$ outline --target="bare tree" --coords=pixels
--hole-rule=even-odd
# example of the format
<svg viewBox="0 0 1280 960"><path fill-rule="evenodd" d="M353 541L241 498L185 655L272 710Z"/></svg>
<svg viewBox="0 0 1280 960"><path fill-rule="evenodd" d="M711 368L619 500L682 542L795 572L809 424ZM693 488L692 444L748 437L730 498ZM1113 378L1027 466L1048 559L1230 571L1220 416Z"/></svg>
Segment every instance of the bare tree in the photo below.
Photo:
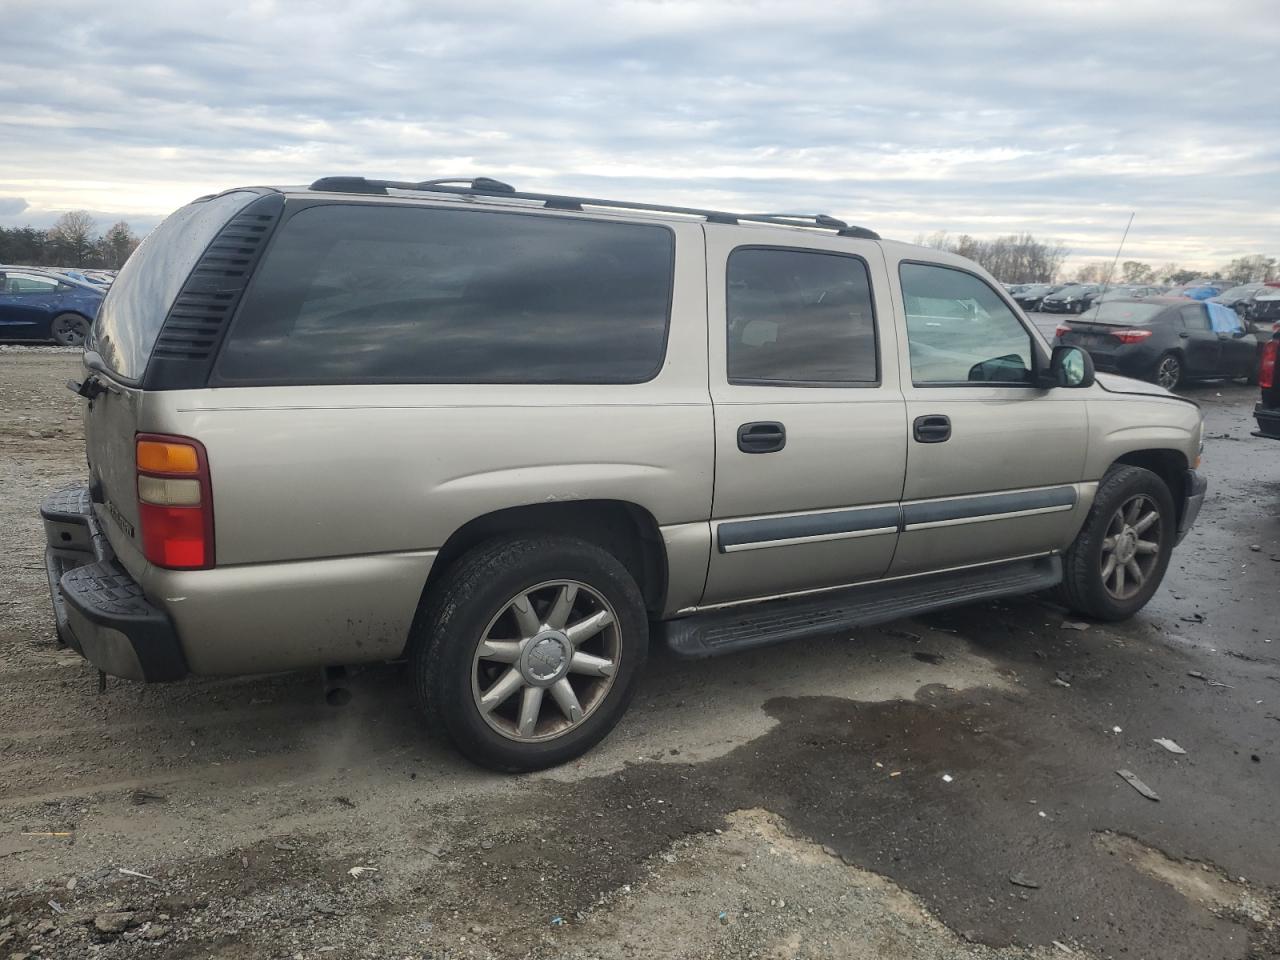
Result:
<svg viewBox="0 0 1280 960"><path fill-rule="evenodd" d="M951 252L975 261L1003 282L1010 283L1050 282L1054 279L1069 251L1062 243L1054 241L1038 241L1029 233L1002 236L987 240L964 234L952 238L943 230L930 235L917 237L917 242L922 245Z"/></svg>
<svg viewBox="0 0 1280 960"><path fill-rule="evenodd" d="M1099 283L1104 280L1108 272L1109 264L1102 262L1098 262L1084 265L1078 268L1075 274L1075 281L1081 283Z"/></svg>
<svg viewBox="0 0 1280 960"><path fill-rule="evenodd" d="M1258 255L1251 255L1232 260L1227 266L1220 269L1218 273L1227 280L1235 284L1240 284L1273 280L1277 278L1277 259Z"/></svg>
<svg viewBox="0 0 1280 960"><path fill-rule="evenodd" d="M1121 282L1128 284L1146 284L1154 281L1156 272L1152 266L1146 263L1130 260L1123 263L1121 269Z"/></svg>
<svg viewBox="0 0 1280 960"><path fill-rule="evenodd" d="M95 241L94 234L96 223L86 211L78 210L63 214L49 231L49 240L57 252L69 265L84 266L94 252Z"/></svg>
<svg viewBox="0 0 1280 960"><path fill-rule="evenodd" d="M127 221L119 221L108 229L99 242L100 253L104 265L112 269L119 269L138 245L140 241L133 233Z"/></svg>

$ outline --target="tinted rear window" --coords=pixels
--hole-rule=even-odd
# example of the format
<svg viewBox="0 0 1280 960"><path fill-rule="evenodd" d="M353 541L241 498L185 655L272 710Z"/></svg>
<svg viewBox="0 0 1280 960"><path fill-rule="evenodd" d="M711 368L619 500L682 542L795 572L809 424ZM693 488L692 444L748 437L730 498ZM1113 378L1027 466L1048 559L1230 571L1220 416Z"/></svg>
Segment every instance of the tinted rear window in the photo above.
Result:
<svg viewBox="0 0 1280 960"><path fill-rule="evenodd" d="M147 236L122 267L108 291L100 309L89 348L97 351L109 368L128 380L141 380L151 351L170 307L200 256L222 227L259 194L239 191L187 205L169 216Z"/></svg>
<svg viewBox="0 0 1280 960"><path fill-rule="evenodd" d="M475 382L480 383L635 383L653 378L663 363L671 295L675 237L667 227L524 214L372 205L332 204L301 210L283 226L252 283L217 365L215 380L221 383Z"/></svg>
<svg viewBox="0 0 1280 960"><path fill-rule="evenodd" d="M1168 304L1157 304L1134 302L1108 301L1101 305L1096 306L1082 316L1082 320L1089 322L1108 323L1122 325L1144 324L1150 322L1160 314L1169 309Z"/></svg>

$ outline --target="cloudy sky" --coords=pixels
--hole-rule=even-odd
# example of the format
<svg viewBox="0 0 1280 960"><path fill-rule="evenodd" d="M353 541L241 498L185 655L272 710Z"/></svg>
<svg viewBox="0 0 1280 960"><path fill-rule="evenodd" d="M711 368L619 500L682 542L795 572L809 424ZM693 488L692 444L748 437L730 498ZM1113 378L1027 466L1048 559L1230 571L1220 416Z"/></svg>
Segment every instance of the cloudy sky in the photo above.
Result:
<svg viewBox="0 0 1280 960"><path fill-rule="evenodd" d="M1074 263L1111 257L1130 210L1138 213L1125 257L1212 267L1244 253L1280 254L1280 11L1273 0L1107 0L1071 3L982 0L854 2L490 2L209 2L132 0L122 3L4 0L5 54L0 64L0 225L46 225L67 209L88 208L103 225L124 217L142 231L194 196L246 183L304 183L324 174L349 174L412 179L455 174L496 176L524 188L753 210L822 210L905 240L938 230L989 235L1025 230L1068 243Z"/></svg>

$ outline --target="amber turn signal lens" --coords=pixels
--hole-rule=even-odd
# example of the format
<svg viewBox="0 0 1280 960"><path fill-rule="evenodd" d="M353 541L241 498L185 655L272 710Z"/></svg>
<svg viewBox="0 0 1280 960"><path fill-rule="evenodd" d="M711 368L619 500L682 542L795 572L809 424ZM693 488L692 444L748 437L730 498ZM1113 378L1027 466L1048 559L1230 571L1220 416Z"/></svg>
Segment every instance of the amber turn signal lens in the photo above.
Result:
<svg viewBox="0 0 1280 960"><path fill-rule="evenodd" d="M179 443L148 440L138 440L136 449L137 469L144 472L171 474L197 474L199 465L197 450L191 445Z"/></svg>

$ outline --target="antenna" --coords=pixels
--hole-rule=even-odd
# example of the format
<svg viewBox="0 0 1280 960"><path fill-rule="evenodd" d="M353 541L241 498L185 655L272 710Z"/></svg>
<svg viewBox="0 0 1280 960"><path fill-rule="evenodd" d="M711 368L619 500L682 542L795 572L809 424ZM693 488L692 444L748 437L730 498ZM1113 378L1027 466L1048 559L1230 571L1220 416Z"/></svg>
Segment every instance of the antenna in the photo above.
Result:
<svg viewBox="0 0 1280 960"><path fill-rule="evenodd" d="M1102 285L1102 293L1098 296L1105 296L1109 289L1110 283L1120 256L1129 231L1137 212L1131 212L1130 216L1123 233L1122 237L1112 264ZM1094 319L1099 318L1105 302L1098 304L1098 312Z"/></svg>

